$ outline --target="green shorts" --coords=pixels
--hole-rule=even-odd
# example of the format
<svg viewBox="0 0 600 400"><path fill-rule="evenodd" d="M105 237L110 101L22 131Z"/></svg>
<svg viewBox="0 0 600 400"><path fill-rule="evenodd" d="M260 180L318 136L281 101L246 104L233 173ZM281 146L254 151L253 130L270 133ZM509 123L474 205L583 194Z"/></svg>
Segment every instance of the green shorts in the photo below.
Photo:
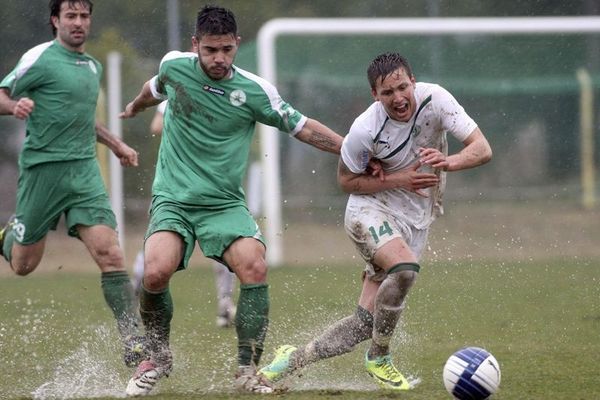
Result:
<svg viewBox="0 0 600 400"><path fill-rule="evenodd" d="M28 168L21 169L18 182L16 213L16 220L19 225L19 229L15 229L15 238L19 244L30 244L35 243L44 238L50 230L55 230L61 216L64 212L70 236L79 237L75 226L80 225L90 226L99 225L107 225L114 229L116 228L116 220L95 158L72 161L44 163Z"/></svg>
<svg viewBox="0 0 600 400"><path fill-rule="evenodd" d="M252 237L264 244L263 236L256 222L250 214L246 206L242 204L231 206L221 209L211 209L179 203L162 196L153 196L149 226L145 236L146 239L154 233L160 231L171 231L179 234L183 239L185 244L184 255L178 269L186 268L197 240L205 257L212 258L224 264L222 257L226 249L237 239L243 237Z"/></svg>

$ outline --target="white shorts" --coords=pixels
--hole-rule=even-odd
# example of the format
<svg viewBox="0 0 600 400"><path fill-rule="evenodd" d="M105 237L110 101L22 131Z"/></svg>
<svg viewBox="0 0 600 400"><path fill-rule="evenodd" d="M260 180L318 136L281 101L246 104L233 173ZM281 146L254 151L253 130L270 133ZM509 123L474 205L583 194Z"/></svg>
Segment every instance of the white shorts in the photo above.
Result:
<svg viewBox="0 0 600 400"><path fill-rule="evenodd" d="M397 216L367 204L361 205L354 205L348 204L345 215L345 230L362 257L367 263L365 271L369 279L376 281L382 281L386 275L384 270L371 264L376 251L393 239L400 238L408 245L416 259L420 259L421 254L427 242L428 229L418 229L402 220L401 216Z"/></svg>

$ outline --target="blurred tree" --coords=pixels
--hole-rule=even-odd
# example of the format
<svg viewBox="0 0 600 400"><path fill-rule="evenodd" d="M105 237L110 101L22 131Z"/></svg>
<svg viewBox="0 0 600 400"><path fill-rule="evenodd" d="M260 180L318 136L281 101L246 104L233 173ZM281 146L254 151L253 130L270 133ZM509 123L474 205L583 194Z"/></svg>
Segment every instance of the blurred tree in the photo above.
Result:
<svg viewBox="0 0 600 400"><path fill-rule="evenodd" d="M600 14L599 0L519 0L508 3L495 0L372 0L368 1L360 0L225 0L217 1L179 0L181 47L188 48L194 29L196 13L205 3L215 3L230 8L236 13L243 42L251 46L239 56L243 67L256 72L252 44L261 26L269 20L275 18L322 17L421 17L434 16L445 17L468 16L547 16ZM168 51L167 28L167 0L95 0L92 31L87 50L105 65L108 51L117 50L123 54L123 102L130 100L144 81L156 73L160 58ZM38 44L52 39L48 18L48 0L0 0L0 55L0 80L12 70L24 52ZM138 194L147 201L158 140L150 139L147 129L152 112L147 112L134 122L124 123L124 138L141 152L141 168L127 170L125 177L128 193ZM463 67L461 63L455 65L443 58L444 45L440 47L438 62L430 58L435 42L430 41L419 47L411 57L424 67L419 71L440 77L455 78L454 73ZM492 57L480 58L480 71L511 71L514 67L514 58L499 60ZM600 64L599 37L590 38L585 50L574 46L573 51L585 51L591 67L597 69ZM12 140L8 135L17 135L15 124L6 117L0 119L0 130L4 136L3 143ZM314 84L314 77L308 75L304 78L292 77L287 85L306 86L300 79L307 79ZM338 62L344 55L329 56L333 77ZM531 74L537 74L536 67L520 63L519 68L524 71L533 68ZM568 56L557 54L566 67L571 69ZM472 42L467 46L478 45L486 50L485 43ZM5 151L1 155L4 161L8 159ZM296 58L283 61L297 63ZM287 91L285 84L280 89Z"/></svg>
<svg viewBox="0 0 600 400"><path fill-rule="evenodd" d="M274 18L311 17L426 17L431 15L431 6L435 6L440 17L459 16L496 16L575 15L596 14L600 12L597 0L523 0L511 2L509 8L505 3L492 0L431 0L419 2L408 0L349 0L342 2L335 0L263 0L259 1L237 0L222 0L217 3L232 9L238 17L240 32L245 41L253 40L261 26L267 21ZM166 0L96 0L94 7L92 38L100 37L105 29L117 29L129 44L145 57L158 59L167 51ZM24 51L37 44L51 39L48 23L48 0L30 0L26 1L0 0L0 26L2 37L0 44L0 75L4 76L10 71ZM194 29L195 16L199 8L211 1L179 0L182 46L186 47Z"/></svg>

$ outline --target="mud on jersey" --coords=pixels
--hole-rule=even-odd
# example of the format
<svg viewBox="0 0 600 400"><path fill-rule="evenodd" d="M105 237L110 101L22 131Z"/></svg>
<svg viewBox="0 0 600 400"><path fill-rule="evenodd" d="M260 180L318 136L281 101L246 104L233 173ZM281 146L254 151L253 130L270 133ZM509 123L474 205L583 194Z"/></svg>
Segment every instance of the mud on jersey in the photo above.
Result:
<svg viewBox="0 0 600 400"><path fill-rule="evenodd" d="M233 65L233 75L230 79L214 80L207 76L198 63L198 57L196 53L175 51L167 54L161 62L158 75L151 81L151 88L155 98L168 99L169 103L165 113L163 132L153 189L153 195L163 195L182 203L198 205L204 207L225 207L232 204L244 203L242 184L256 122L272 126L284 132L295 134L305 125L306 117L282 100L275 87L263 79Z"/></svg>

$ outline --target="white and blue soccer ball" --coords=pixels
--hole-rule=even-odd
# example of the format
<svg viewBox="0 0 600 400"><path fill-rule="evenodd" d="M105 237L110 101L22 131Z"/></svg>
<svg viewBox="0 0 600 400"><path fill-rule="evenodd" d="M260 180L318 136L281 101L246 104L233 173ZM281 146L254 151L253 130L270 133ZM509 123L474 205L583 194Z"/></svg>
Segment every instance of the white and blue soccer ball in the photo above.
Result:
<svg viewBox="0 0 600 400"><path fill-rule="evenodd" d="M444 384L447 390L455 399L462 400L482 400L488 398L497 391L501 380L501 372L498 362L493 355L484 349L477 347L466 347L456 352L450 356L445 365L443 371L443 378Z"/></svg>

